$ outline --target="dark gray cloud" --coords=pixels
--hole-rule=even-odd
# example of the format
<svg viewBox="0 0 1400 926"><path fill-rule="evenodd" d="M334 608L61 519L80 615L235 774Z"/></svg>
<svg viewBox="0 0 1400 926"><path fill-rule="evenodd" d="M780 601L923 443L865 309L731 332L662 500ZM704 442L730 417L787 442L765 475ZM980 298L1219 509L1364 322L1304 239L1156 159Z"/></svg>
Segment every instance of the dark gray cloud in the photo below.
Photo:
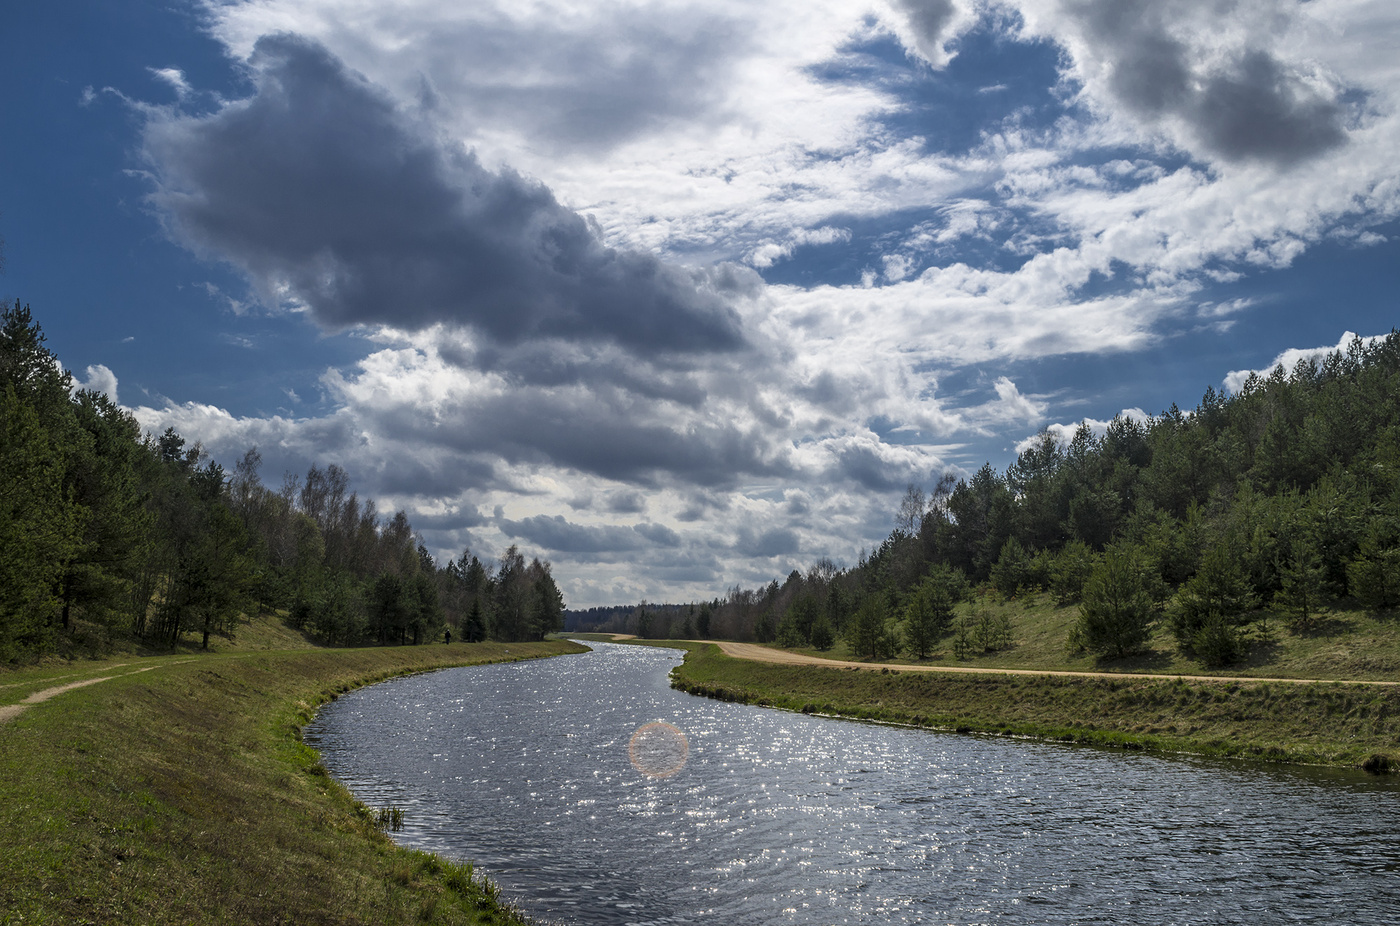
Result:
<svg viewBox="0 0 1400 926"><path fill-rule="evenodd" d="M749 49L750 39L735 23L699 10L666 10L665 21L647 20L648 11L632 7L614 14L602 8L591 12L598 18L592 28L579 28L579 24L476 20L457 28L443 23L407 46L414 59L400 63L405 70L433 75L429 94L470 122L509 125L533 141L573 152L606 150L679 121L692 125L720 109L731 63Z"/></svg>
<svg viewBox="0 0 1400 926"><path fill-rule="evenodd" d="M480 489L500 487L494 464L490 460L477 456L468 458L457 455L445 461L436 454L422 454L404 453L387 460L381 460L378 472L365 472L362 478L374 478L376 491L399 497L420 497L451 496L465 487Z"/></svg>
<svg viewBox="0 0 1400 926"><path fill-rule="evenodd" d="M894 6L905 14L920 53L932 61L939 61L942 56L942 43L948 36L949 27L957 20L958 9L952 0L894 0Z"/></svg>
<svg viewBox="0 0 1400 926"><path fill-rule="evenodd" d="M366 428L395 447L416 449L422 458L405 468L433 469L436 475L418 470L411 478L429 486L462 481L464 463L489 459L515 464L551 464L650 489L673 480L700 486L728 487L745 478L789 476L794 470L789 444L757 425L745 427L717 416L673 415L665 408L638 402L632 396L579 389L549 390L525 386L469 397L423 409L403 401L381 402L376 392L354 402Z"/></svg>
<svg viewBox="0 0 1400 926"><path fill-rule="evenodd" d="M754 281L733 271L688 270L664 263L651 254L606 247L591 222L559 204L548 189L508 171L495 173L403 114L389 98L317 44L289 34L260 38L250 62L258 92L209 116L155 118L146 127L144 143L159 185L152 197L178 241L238 266L250 276L265 300L299 299L326 328L382 323L412 330L439 323L467 325L506 345L544 336L619 344L638 351L703 352L734 350L745 342L731 301Z"/></svg>
<svg viewBox="0 0 1400 926"><path fill-rule="evenodd" d="M528 384L543 387L574 385L621 390L643 399L668 402L689 408L700 408L708 397L707 387L697 374L701 372L686 362L689 358L669 354L661 364L653 364L645 358L619 351L609 353L595 349L583 352L555 338L504 348L488 345L481 349L463 350L451 333L444 333L436 345L442 358L461 367L500 374L513 384Z"/></svg>
<svg viewBox="0 0 1400 926"><path fill-rule="evenodd" d="M644 494L638 491L625 490L611 493L606 502L607 510L612 513L621 514L639 514L646 510L646 498Z"/></svg>
<svg viewBox="0 0 1400 926"><path fill-rule="evenodd" d="M794 530L786 528L773 528L759 533L746 528L741 530L734 546L735 552L747 557L771 557L789 555L797 553L800 547L798 536Z"/></svg>
<svg viewBox="0 0 1400 926"><path fill-rule="evenodd" d="M1286 166L1336 148L1347 140L1344 125L1346 110L1339 100L1321 94L1267 51L1256 48L1241 51L1231 63L1209 69L1196 63L1194 49L1170 34L1169 25L1176 7L1194 4L1165 5L1158 0L1082 0L1070 6L1083 22L1089 39L1110 64L1109 90L1136 115L1152 120L1167 117L1180 119L1209 151L1229 161L1257 160Z"/></svg>
<svg viewBox="0 0 1400 926"><path fill-rule="evenodd" d="M834 450L834 464L825 475L825 479L834 482L850 482L876 493L895 491L907 485L912 480L918 478L918 474L911 471L907 464L891 462L878 453L875 444L850 444Z"/></svg>
<svg viewBox="0 0 1400 926"><path fill-rule="evenodd" d="M634 526L634 530L656 546L667 548L675 548L681 546L681 537L677 532L663 525L652 523L641 523Z"/></svg>
<svg viewBox="0 0 1400 926"><path fill-rule="evenodd" d="M523 539L533 545L552 551L574 554L618 553L639 550L647 544L647 539L631 528L617 525L593 526L575 524L560 516L537 515L519 520L499 519L498 524L502 531L510 536Z"/></svg>
<svg viewBox="0 0 1400 926"><path fill-rule="evenodd" d="M431 514L416 513L411 520L416 529L428 532L458 533L473 527L479 527L490 522L474 507L469 506L451 513Z"/></svg>
<svg viewBox="0 0 1400 926"><path fill-rule="evenodd" d="M1278 61L1262 51L1247 54L1232 73L1212 75L1206 80L1195 103L1198 129L1211 147L1229 159L1257 158L1285 164L1302 160L1340 146L1347 138L1343 127L1344 109L1338 101L1321 97L1284 69Z"/></svg>
<svg viewBox="0 0 1400 926"><path fill-rule="evenodd" d="M552 551L577 555L626 554L655 549L672 549L680 546L681 540L678 534L665 526L647 522L628 527L617 525L592 526L575 524L560 516L539 515L517 520L499 518L498 523L503 532L510 536L523 539L532 544Z"/></svg>

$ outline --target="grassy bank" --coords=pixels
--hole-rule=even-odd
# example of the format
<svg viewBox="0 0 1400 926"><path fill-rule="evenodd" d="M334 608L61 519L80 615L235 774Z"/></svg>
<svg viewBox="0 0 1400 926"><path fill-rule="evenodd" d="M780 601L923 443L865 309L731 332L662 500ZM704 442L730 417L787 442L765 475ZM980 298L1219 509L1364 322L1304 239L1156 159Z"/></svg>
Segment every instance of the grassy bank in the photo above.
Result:
<svg viewBox="0 0 1400 926"><path fill-rule="evenodd" d="M673 671L673 686L693 694L807 712L900 723L965 732L980 732L1155 751L1252 758L1282 762L1377 768L1400 756L1400 688L1331 683L1251 682L1229 677L1214 681L1163 681L1125 676L1103 679L1032 676L917 673L766 664L726 657L713 645L693 643L683 665Z"/></svg>
<svg viewBox="0 0 1400 926"><path fill-rule="evenodd" d="M26 698L51 687L104 678L25 708L0 730L0 923L292 924L523 923L471 868L394 846L346 791L328 776L298 734L319 704L352 688L389 677L451 666L540 657L582 650L566 641L338 650L232 650L219 654L128 657L90 663L65 663L0 674L0 705L20 705Z"/></svg>
<svg viewBox="0 0 1400 926"><path fill-rule="evenodd" d="M1079 615L1079 605L1057 606L1048 594L1039 592L1006 601L990 595L981 605L993 618L1004 619L1011 629L1012 644L1003 650L959 657L954 653L952 636L945 636L922 663L908 656L887 661L892 664L954 665L993 668L1173 674L1206 674L1230 677L1285 677L1314 679L1400 681L1400 620L1393 614L1378 615L1334 606L1319 618L1316 625L1304 632L1293 630L1284 616L1270 615L1268 635L1261 639L1257 633L1247 637L1241 662L1225 668L1211 667L1181 651L1166 620L1159 620L1143 652L1120 659L1100 659L1089 653L1072 651L1066 646ZM831 659L863 661L862 655L851 650L845 640L838 640L832 649L820 652L807 647L795 651ZM971 613L976 605L962 604L959 613Z"/></svg>

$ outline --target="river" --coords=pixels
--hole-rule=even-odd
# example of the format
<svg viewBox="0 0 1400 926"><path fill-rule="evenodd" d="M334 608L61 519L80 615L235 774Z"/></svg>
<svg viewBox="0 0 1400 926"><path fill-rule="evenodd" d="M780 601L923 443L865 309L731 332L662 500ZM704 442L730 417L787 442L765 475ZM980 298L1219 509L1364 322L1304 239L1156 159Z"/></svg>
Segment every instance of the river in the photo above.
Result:
<svg viewBox="0 0 1400 926"><path fill-rule="evenodd" d="M680 652L606 643L587 655L450 670L386 682L348 694L324 708L305 736L332 774L368 805L405 808L400 842L476 863L526 912L544 921L574 924L973 924L1000 921L1035 923L1390 923L1400 906L1400 782L1351 772L1178 758L926 731L814 717L692 697L668 688L667 674Z"/></svg>

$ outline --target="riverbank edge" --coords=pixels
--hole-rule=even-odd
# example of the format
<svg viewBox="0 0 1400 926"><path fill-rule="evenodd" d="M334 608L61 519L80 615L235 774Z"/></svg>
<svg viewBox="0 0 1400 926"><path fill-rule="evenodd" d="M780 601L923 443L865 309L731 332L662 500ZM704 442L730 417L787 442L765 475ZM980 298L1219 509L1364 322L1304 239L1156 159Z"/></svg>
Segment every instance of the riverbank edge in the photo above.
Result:
<svg viewBox="0 0 1400 926"><path fill-rule="evenodd" d="M586 652L586 648L566 641L527 643L289 651L133 662L120 674L38 705L0 728L0 827L7 837L0 849L0 923L488 923L518 926L528 923L473 866L396 845L384 834L373 813L326 773L318 753L301 741L301 732L322 705L360 687L429 671Z"/></svg>
<svg viewBox="0 0 1400 926"><path fill-rule="evenodd" d="M686 650L684 661L671 672L671 687L693 695L818 715L903 725L947 732L1000 736L1146 752L1360 769L1377 774L1400 771L1400 690L1336 681L1311 684L1258 682L1231 676L1217 679L1145 679L1126 674L1111 679L1001 674L902 673L885 667L852 668L760 663L724 655L715 644L654 640L652 644Z"/></svg>

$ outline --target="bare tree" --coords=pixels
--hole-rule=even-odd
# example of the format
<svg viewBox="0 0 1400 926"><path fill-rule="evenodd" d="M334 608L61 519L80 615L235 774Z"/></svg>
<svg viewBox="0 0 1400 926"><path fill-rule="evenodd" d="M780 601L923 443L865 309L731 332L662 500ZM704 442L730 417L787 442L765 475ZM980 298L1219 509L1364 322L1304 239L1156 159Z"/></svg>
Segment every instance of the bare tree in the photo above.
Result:
<svg viewBox="0 0 1400 926"><path fill-rule="evenodd" d="M896 518L896 528L908 535L916 534L922 522L926 502L923 489L911 482L907 487L906 492L899 506Z"/></svg>

